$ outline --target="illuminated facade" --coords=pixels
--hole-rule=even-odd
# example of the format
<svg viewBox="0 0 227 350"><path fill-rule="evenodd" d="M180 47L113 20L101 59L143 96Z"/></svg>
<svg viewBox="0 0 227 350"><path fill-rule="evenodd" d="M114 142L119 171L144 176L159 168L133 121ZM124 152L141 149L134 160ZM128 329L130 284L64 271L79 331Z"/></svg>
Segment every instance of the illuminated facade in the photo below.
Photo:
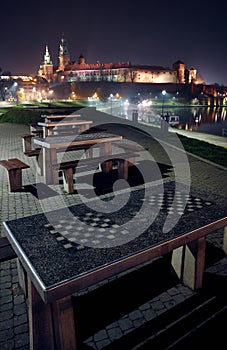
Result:
<svg viewBox="0 0 227 350"><path fill-rule="evenodd" d="M46 50L44 56L43 64L42 65L41 64L38 72L38 76L45 78L48 82L52 81L53 77L54 70L54 66L52 62L51 57L49 53L48 46L46 46Z"/></svg>
<svg viewBox="0 0 227 350"><path fill-rule="evenodd" d="M95 82L104 81L125 83L123 82L132 83L170 83L181 84L190 83L196 80L196 69L192 68L187 70L184 63L180 61L175 62L171 68L166 68L159 66L151 66L133 65L129 62L102 63L98 61L96 63L90 64L86 63L85 57L81 54L76 62L72 62L65 38L63 37L61 40L59 48L59 63L57 69L55 69L49 54L48 47L46 47L46 52L44 56L44 60L38 72L38 76L45 78L48 82L55 81L75 82L80 81L91 81Z"/></svg>

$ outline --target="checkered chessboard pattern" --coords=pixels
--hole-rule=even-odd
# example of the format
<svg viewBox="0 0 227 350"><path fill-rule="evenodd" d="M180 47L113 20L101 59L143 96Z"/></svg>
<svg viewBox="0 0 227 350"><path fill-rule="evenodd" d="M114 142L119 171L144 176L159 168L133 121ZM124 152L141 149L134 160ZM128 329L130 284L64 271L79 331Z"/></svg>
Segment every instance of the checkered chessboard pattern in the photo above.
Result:
<svg viewBox="0 0 227 350"><path fill-rule="evenodd" d="M87 246L99 246L103 240L114 240L117 236L119 239L119 234L123 236L131 234L125 227L121 230L121 225L115 222L111 214L103 214L87 208L83 214L77 215L74 222L63 218L56 219L54 226L50 224L45 225L51 235L53 235L58 242L61 242L65 249L75 248L79 250L83 249ZM184 192L175 192L170 190L163 193L165 194L159 193L151 194L148 200L150 204L150 208L159 206L162 212L169 214L173 213L178 215L187 214L211 205L213 204L198 197L190 196L188 197ZM136 215L138 212L133 212L129 205L128 212L130 221L132 215ZM144 198L139 200L141 202L145 200ZM175 199L174 206L171 205Z"/></svg>

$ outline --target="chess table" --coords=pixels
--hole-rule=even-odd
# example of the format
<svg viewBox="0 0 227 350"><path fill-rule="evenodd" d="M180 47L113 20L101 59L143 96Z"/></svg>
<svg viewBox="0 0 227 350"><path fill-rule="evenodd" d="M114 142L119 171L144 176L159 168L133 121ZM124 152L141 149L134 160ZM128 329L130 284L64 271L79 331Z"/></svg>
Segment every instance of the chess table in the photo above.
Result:
<svg viewBox="0 0 227 350"><path fill-rule="evenodd" d="M188 189L185 185L178 186L177 191L174 182L167 182L163 184L152 184L119 191L115 196L111 193L103 197L100 204L100 199L94 199L64 208L4 222L8 238L12 245L28 277L28 288L31 341L34 349L40 349L48 345L48 349L54 349L54 344L58 343L59 349L77 349L72 301L72 294L98 282L170 252L172 252L172 265L182 282L194 289L202 288L202 284L205 260L206 235L227 226L227 198L199 189L192 188ZM106 210L101 211L99 205L106 207L111 203L113 199L117 199L118 210ZM169 220L169 230L163 229Z"/></svg>
<svg viewBox="0 0 227 350"><path fill-rule="evenodd" d="M43 127L43 133L44 137L50 136L54 134L53 133L54 129L60 130L58 131L61 132L61 128L65 128L69 127L71 128L75 128L79 129L77 131L81 133L89 129L89 124L90 126L93 122L94 121L78 120L74 120L70 121L66 120L58 121L49 121L51 120L44 122L38 122L38 125Z"/></svg>
<svg viewBox="0 0 227 350"><path fill-rule="evenodd" d="M42 148L43 160L43 169L44 183L49 184L58 183L58 170L53 168L52 165L58 163L57 158L57 152L61 151L63 153L69 150L69 149L73 150L73 147L82 149L86 149L95 145L99 145L100 155L112 155L112 143L116 141L122 140L122 136L120 136L104 132L99 132L97 133L92 133L75 135L53 136L47 137L42 139L38 138L34 138L34 144L35 144Z"/></svg>

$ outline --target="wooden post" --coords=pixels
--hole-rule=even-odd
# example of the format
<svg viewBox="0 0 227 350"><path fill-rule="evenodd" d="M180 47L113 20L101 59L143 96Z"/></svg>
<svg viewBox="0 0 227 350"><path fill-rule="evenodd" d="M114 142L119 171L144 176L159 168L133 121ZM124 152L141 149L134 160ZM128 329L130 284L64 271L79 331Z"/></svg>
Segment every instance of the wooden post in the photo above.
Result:
<svg viewBox="0 0 227 350"><path fill-rule="evenodd" d="M180 247L174 250L172 256L172 265L176 273L183 283L188 286L192 289L198 289L202 287L203 275L205 264L205 253L206 241L205 237L202 237L197 240L189 243L185 247Z"/></svg>
<svg viewBox="0 0 227 350"><path fill-rule="evenodd" d="M52 168L52 164L56 164L57 162L57 154L55 149L51 149L43 148L43 168L44 180L46 184L58 184L59 180L58 175L58 170Z"/></svg>
<svg viewBox="0 0 227 350"><path fill-rule="evenodd" d="M56 350L76 350L77 348L75 330L74 313L71 296L56 301L53 305L53 309L54 325L56 341Z"/></svg>
<svg viewBox="0 0 227 350"><path fill-rule="evenodd" d="M100 156L105 156L112 155L112 143L110 142L105 142L100 144ZM110 162L104 162L104 165L103 163L102 168L103 172L107 173L112 170L112 161L108 161Z"/></svg>
<svg viewBox="0 0 227 350"><path fill-rule="evenodd" d="M63 181L64 189L66 192L70 194L74 193L74 189L73 174L73 168L67 168L69 169L64 169L63 172Z"/></svg>
<svg viewBox="0 0 227 350"><path fill-rule="evenodd" d="M23 189L22 188L22 171L19 167L18 169L15 169L9 170L8 174L9 180L9 188L10 192L11 192Z"/></svg>
<svg viewBox="0 0 227 350"><path fill-rule="evenodd" d="M28 278L28 291L29 313L29 325L30 347L31 350L37 350L44 349L53 350L55 349L55 345L52 319L51 306L50 304L45 304L36 290L34 286L29 277Z"/></svg>
<svg viewBox="0 0 227 350"><path fill-rule="evenodd" d="M29 135L22 135L22 142L23 148L23 152L26 152L32 150L32 138L35 136L31 134Z"/></svg>

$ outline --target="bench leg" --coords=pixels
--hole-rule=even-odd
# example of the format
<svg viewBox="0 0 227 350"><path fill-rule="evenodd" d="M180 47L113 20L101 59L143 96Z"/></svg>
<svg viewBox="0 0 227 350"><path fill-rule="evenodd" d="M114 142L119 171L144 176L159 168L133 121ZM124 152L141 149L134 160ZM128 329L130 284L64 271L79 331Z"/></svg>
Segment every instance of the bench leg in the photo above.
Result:
<svg viewBox="0 0 227 350"><path fill-rule="evenodd" d="M176 273L183 283L193 290L198 289L202 287L203 275L205 264L205 255L206 241L205 237L201 237L201 238L186 245L173 250L172 257L172 265Z"/></svg>
<svg viewBox="0 0 227 350"><path fill-rule="evenodd" d="M112 154L112 147L111 142L100 143L100 156L107 156ZM106 173L112 171L112 161L107 162L106 160L102 165L102 171Z"/></svg>
<svg viewBox="0 0 227 350"><path fill-rule="evenodd" d="M74 189L73 174L73 170L74 169L71 168L63 170L63 181L64 189L67 193L71 194L74 193Z"/></svg>
<svg viewBox="0 0 227 350"><path fill-rule="evenodd" d="M22 188L22 171L23 170L19 169L8 170L9 187L10 192L11 192L23 189Z"/></svg>
<svg viewBox="0 0 227 350"><path fill-rule="evenodd" d="M128 178L128 161L123 159L118 161L118 178L127 180Z"/></svg>
<svg viewBox="0 0 227 350"><path fill-rule="evenodd" d="M128 180L128 170L129 166L135 164L135 158L132 158L127 160L125 159L119 160L118 163L118 176L121 180L122 179Z"/></svg>
<svg viewBox="0 0 227 350"><path fill-rule="evenodd" d="M39 169L41 177L43 174L43 159L42 150L38 156L36 156L36 159Z"/></svg>
<svg viewBox="0 0 227 350"><path fill-rule="evenodd" d="M32 136L24 138L22 143L23 147L23 152L31 151L32 149L32 137L34 136Z"/></svg>

